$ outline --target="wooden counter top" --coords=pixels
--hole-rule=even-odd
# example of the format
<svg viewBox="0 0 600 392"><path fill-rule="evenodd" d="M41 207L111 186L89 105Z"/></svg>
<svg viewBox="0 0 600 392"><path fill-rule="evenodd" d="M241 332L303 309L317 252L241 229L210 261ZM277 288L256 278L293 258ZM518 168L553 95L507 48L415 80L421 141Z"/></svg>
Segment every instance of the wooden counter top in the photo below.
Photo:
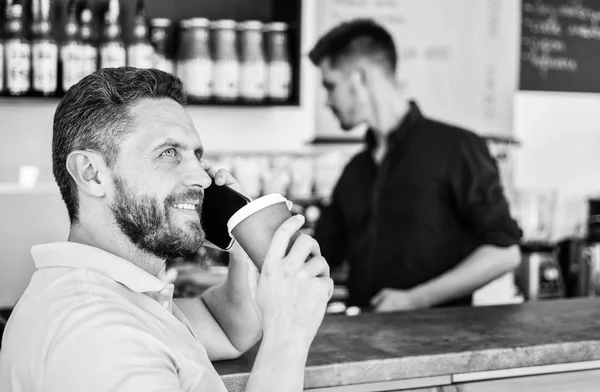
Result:
<svg viewBox="0 0 600 392"><path fill-rule="evenodd" d="M468 373L504 369L600 360L600 299L573 299L501 306L423 310L403 313L365 314L353 317L332 315L326 317L311 347L307 363L305 382L306 389ZM256 347L242 357L233 361L216 362L215 366L230 391L243 391L257 351Z"/></svg>

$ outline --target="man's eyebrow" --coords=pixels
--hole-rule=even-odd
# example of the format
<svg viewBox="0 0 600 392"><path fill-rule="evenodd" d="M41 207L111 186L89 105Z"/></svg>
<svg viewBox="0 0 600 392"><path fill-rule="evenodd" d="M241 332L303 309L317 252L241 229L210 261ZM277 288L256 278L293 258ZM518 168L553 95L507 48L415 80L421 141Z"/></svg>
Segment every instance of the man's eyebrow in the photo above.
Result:
<svg viewBox="0 0 600 392"><path fill-rule="evenodd" d="M174 140L170 139L167 139L152 148L153 151L161 149L167 147L178 148L182 148L182 145L178 142Z"/></svg>

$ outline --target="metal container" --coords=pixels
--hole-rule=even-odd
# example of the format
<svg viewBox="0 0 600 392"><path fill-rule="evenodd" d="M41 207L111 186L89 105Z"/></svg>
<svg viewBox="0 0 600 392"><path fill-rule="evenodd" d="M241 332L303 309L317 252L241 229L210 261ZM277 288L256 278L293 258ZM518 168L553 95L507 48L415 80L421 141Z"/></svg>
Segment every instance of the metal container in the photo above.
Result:
<svg viewBox="0 0 600 392"><path fill-rule="evenodd" d="M583 247L578 264L578 278L576 295L582 297L593 297L600 296L600 243L589 242Z"/></svg>
<svg viewBox="0 0 600 392"><path fill-rule="evenodd" d="M525 299L529 301L535 300L555 298L560 298L565 296L565 289L564 282L557 255L557 247L550 243L546 243L538 242L536 243L525 243L521 245L522 261L515 274L515 282L523 294Z"/></svg>
<svg viewBox="0 0 600 392"><path fill-rule="evenodd" d="M587 236L588 240L596 242L600 242L600 198L590 198L588 201L588 209L587 232Z"/></svg>

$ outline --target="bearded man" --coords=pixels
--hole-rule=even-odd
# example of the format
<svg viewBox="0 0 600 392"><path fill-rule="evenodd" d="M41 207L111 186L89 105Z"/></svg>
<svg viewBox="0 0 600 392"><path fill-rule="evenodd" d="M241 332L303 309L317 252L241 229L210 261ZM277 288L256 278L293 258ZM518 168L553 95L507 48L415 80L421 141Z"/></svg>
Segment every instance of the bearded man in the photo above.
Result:
<svg viewBox="0 0 600 392"><path fill-rule="evenodd" d="M179 79L162 71L126 67L96 71L68 90L55 112L52 148L53 171L71 221L68 242L38 245L31 250L37 268L29 285L12 314L5 331L0 358L0 391L226 391L210 361L236 358L262 339L256 362L247 385L247 391L302 390L307 351L322 320L333 286L326 261L322 258L316 241L307 235L299 236L286 256L289 240L303 224L303 217L291 217L276 231L260 275L240 248L236 246L226 281L180 308L173 302L173 286L163 281L165 259L192 254L205 242L200 217L204 188L226 184L239 189L236 181L224 170L216 171L203 157L203 147L194 124L184 108L186 97Z"/></svg>

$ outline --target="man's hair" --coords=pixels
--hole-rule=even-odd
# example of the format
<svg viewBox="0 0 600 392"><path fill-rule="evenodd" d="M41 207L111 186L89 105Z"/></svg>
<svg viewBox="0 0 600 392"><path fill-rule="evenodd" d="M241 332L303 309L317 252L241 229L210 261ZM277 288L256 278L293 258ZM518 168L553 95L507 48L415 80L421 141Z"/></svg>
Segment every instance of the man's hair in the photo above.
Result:
<svg viewBox="0 0 600 392"><path fill-rule="evenodd" d="M333 66L337 66L342 60L357 58L365 58L380 65L391 75L395 74L398 58L395 45L392 37L386 29L371 19L355 19L343 23L335 27L319 39L315 46L309 53L309 57L313 64L318 65L325 59L329 59Z"/></svg>
<svg viewBox="0 0 600 392"><path fill-rule="evenodd" d="M77 186L67 170L67 159L70 153L76 150L87 150L99 153L105 160L108 166L112 168L116 161L120 143L131 130L134 120L129 109L140 100L146 98L170 98L182 105L186 105L186 95L181 81L173 75L154 69L139 69L131 67L101 69L85 77L69 89L57 107L53 124L52 157L53 173L66 206L72 224L78 221L79 204Z"/></svg>

